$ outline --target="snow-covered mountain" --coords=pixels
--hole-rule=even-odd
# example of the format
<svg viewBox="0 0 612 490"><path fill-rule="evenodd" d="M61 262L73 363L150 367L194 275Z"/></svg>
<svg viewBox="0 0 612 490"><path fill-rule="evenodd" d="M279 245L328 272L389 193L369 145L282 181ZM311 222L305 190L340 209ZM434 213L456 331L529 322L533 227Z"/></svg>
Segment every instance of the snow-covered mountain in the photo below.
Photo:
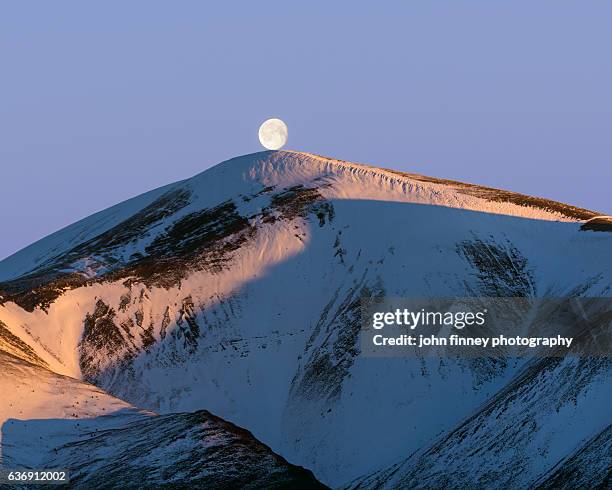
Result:
<svg viewBox="0 0 612 490"><path fill-rule="evenodd" d="M282 472L294 474L292 464L308 468L326 485L404 485L434 488L455 482L457 486L519 488L580 474L581 481L600 481L579 463L609 448L610 363L607 358L541 360L372 358L359 355L359 305L361 296L526 296L531 297L610 296L612 291L612 236L607 218L584 209L504 191L350 163L297 152L278 151L253 154L229 160L194 177L141 195L65 228L0 262L0 348L21 359L13 361L109 394L127 405L114 411L147 418L140 422L159 447L164 445L157 431L184 431L206 439L205 420L218 420L201 409L246 429L282 457ZM3 406L7 419L52 419L61 415L16 412ZM134 430L127 428L125 439L147 445ZM75 453L68 444L59 452L68 463ZM3 461L32 464L5 451ZM96 468L88 465L83 474L96 479ZM92 452L109 443L103 437L91 447Z"/></svg>

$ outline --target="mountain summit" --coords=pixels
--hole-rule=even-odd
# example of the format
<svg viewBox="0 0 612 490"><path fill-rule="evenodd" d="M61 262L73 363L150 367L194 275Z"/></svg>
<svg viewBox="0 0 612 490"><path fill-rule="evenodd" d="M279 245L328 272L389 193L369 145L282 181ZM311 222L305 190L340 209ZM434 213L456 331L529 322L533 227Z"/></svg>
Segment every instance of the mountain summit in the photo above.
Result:
<svg viewBox="0 0 612 490"><path fill-rule="evenodd" d="M595 212L544 199L486 187L351 163L299 152L275 151L247 155L226 161L189 179L148 192L84 219L32 245L0 262L0 280L5 281L30 272L50 267L53 261L72 260L62 272L75 271L92 274L93 266L103 267L102 272L128 264L141 255L151 256L160 250L146 249L151 239L182 219L196 211L208 210L226 215L228 211L243 210L242 217L246 219L257 203L260 212L275 212L275 201L289 202L291 191L299 202L323 200L365 200L425 204L529 218L563 221L583 221L599 216ZM87 252L98 253L102 249L114 249L115 255L107 262L98 263L94 258L87 256ZM254 200L253 206L245 204ZM202 215L203 222L209 216Z"/></svg>
<svg viewBox="0 0 612 490"><path fill-rule="evenodd" d="M360 355L360 297L430 297L495 296L518 297L610 296L612 289L611 233L595 219L598 213L543 199L485 187L360 165L298 152L280 151L252 154L228 160L192 178L143 194L71 225L0 262L0 349L26 377L43 375L78 390L92 390L105 400L102 406L151 431L151 444L136 438L146 455L160 444L161 430L190 431L188 451L212 429L221 431L231 453L238 425L251 432L236 447L236 455L252 443L284 481L316 486L308 467L323 484L334 486L419 486L417 474L425 474L428 486L507 488L511 477L519 487L555 481L580 458L597 461L609 445L610 362L604 358L537 360L368 358ZM6 427L19 413L4 408L2 461L32 465L32 458L5 442ZM580 475L580 483L600 484L606 476L597 470ZM69 417L28 409L28 417L42 420ZM128 452L136 430L126 428L122 443ZM70 443L92 439L72 427ZM470 467L463 472L451 465L463 458ZM96 481L96 467L81 477ZM259 478L266 468L249 467ZM98 420L101 407L86 416ZM66 458L75 458L75 452L66 450Z"/></svg>

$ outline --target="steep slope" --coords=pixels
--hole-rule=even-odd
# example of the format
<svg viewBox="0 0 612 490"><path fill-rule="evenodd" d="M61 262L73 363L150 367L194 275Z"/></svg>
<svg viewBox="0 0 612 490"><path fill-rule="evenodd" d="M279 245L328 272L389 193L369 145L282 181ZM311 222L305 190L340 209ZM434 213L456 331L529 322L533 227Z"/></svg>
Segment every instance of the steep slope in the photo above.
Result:
<svg viewBox="0 0 612 490"><path fill-rule="evenodd" d="M417 452L401 463L355 482L351 488L412 488L416 489L445 488L451 489L478 488L484 489L533 488L535 481L546 475L543 487L560 488L554 483L562 478L567 488L595 488L603 483L612 465L609 452L609 430L604 429L610 422L609 406L612 400L610 359L605 358L548 358L533 363L479 411L433 444ZM585 448L574 455L575 449L585 444ZM569 459L555 468L568 455L572 455Z"/></svg>
<svg viewBox="0 0 612 490"><path fill-rule="evenodd" d="M309 471L292 465L255 439L250 433L206 412L159 416L151 412L139 410L91 385L53 373L41 367L0 350L0 391L2 398L0 405L0 467L11 469L69 469L71 486L75 488L140 488L153 485L172 484L176 488L200 485L210 488L323 488Z"/></svg>
<svg viewBox="0 0 612 490"><path fill-rule="evenodd" d="M612 485L612 424L607 427L585 443L585 444L555 467L536 484L537 488L542 490L584 488L597 489L609 489Z"/></svg>
<svg viewBox="0 0 612 490"><path fill-rule="evenodd" d="M115 427L147 416L149 412L137 409L128 403L111 396L98 388L78 380L55 374L44 367L31 363L0 350L0 456L2 465L8 467L28 467L39 468L43 460L54 452L55 448L69 441L73 441L88 437L91 432L104 428Z"/></svg>
<svg viewBox="0 0 612 490"><path fill-rule="evenodd" d="M99 430L94 437L87 440L65 444L42 466L59 465L64 468L72 468L71 483L80 488L149 488L161 485L170 485L174 488L268 488L322 489L326 487L317 482L312 473L302 468L294 466L254 439L250 433L224 421L205 411L192 413L150 417L116 429Z"/></svg>
<svg viewBox="0 0 612 490"><path fill-rule="evenodd" d="M10 334L32 346L32 353L58 373L79 377L135 405L164 414L205 409L252 431L254 435L293 463L308 467L325 483L337 486L397 462L451 430L502 391L524 368L522 360L368 358L359 354L359 301L362 296L609 296L612 289L611 233L580 228L597 213L514 193L375 168L294 152L266 152L230 160L196 176L119 205L59 232L0 263L0 317Z"/></svg>

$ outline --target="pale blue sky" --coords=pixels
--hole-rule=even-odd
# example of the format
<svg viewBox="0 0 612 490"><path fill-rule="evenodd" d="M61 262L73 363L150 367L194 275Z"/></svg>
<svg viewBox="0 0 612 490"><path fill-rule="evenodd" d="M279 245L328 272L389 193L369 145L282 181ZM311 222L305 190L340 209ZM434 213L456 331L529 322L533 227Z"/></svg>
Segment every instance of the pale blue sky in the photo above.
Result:
<svg viewBox="0 0 612 490"><path fill-rule="evenodd" d="M263 119L280 116L290 128L288 148L539 195L609 213L612 176L612 2L601 1L430 1L362 2L336 1L283 2L121 1L88 2L56 0L52 1L0 1L0 110L1 258L74 221L144 191L189 176L230 157L260 150L256 132Z"/></svg>

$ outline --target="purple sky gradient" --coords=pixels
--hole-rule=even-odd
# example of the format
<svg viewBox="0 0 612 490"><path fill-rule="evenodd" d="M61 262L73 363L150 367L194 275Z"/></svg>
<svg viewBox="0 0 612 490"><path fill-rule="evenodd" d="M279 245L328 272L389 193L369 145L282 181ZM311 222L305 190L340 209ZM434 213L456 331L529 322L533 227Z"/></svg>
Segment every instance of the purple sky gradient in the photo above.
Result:
<svg viewBox="0 0 612 490"><path fill-rule="evenodd" d="M289 125L289 148L440 177L505 188L611 213L612 163L612 3L599 1L548 1L322 2L279 2L121 1L87 2L58 0L53 2L4 2L0 4L0 172L2 229L0 259L64 226L141 192L190 176L230 157L261 150L256 137L259 124L268 117L280 117Z"/></svg>

